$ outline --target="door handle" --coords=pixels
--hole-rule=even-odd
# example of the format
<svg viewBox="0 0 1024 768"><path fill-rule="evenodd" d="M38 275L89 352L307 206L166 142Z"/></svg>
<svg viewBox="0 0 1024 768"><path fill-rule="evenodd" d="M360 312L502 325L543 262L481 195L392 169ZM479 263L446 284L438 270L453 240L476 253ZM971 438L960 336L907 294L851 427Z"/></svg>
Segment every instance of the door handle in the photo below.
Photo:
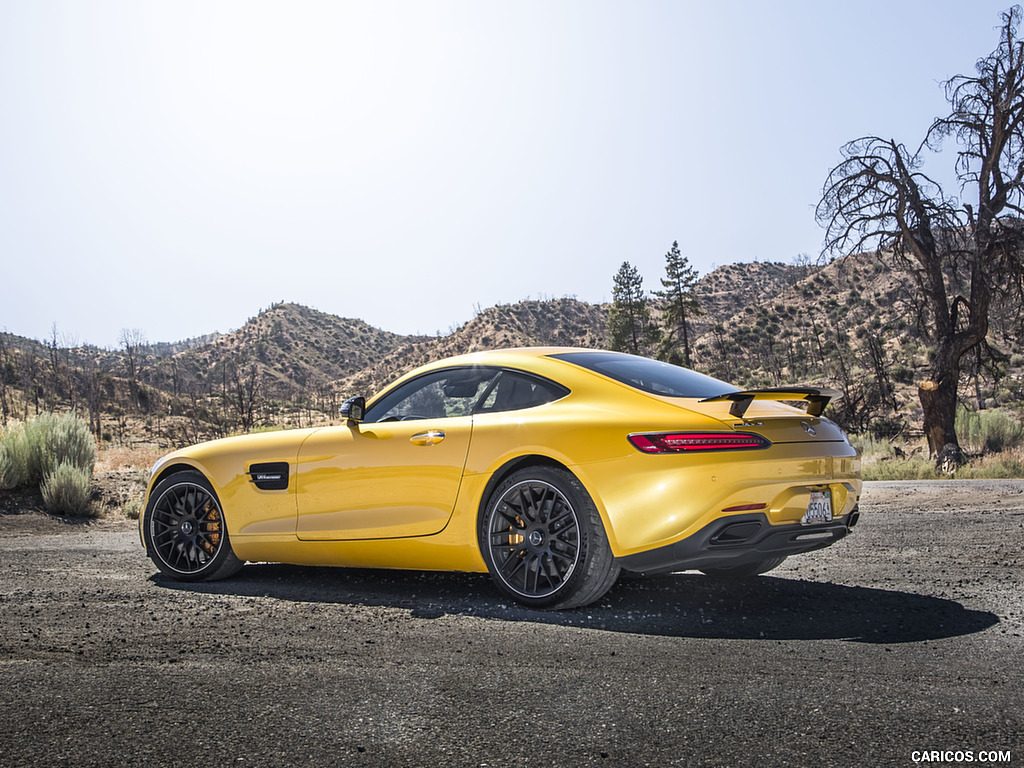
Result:
<svg viewBox="0 0 1024 768"><path fill-rule="evenodd" d="M419 433L414 435L410 438L410 442L415 445L422 446L427 446L436 445L445 439L445 433L440 430L430 430L425 432Z"/></svg>

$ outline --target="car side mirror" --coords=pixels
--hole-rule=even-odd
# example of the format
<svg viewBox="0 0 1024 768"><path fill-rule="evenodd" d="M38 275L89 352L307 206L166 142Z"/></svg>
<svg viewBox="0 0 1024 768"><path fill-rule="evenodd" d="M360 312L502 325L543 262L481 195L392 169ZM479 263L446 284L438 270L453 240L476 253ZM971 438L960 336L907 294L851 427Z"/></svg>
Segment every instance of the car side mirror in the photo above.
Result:
<svg viewBox="0 0 1024 768"><path fill-rule="evenodd" d="M345 401L340 408L340 416L345 419L359 423L364 419L365 413L365 398L362 396L356 396Z"/></svg>

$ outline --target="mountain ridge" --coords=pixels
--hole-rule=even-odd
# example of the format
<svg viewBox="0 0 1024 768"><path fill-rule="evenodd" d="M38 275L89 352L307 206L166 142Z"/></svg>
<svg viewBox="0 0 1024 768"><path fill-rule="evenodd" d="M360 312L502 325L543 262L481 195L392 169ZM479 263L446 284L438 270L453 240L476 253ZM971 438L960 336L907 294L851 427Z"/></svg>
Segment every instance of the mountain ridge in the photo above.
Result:
<svg viewBox="0 0 1024 768"><path fill-rule="evenodd" d="M86 407L103 410L122 423L127 414L191 417L190 437L229 432L241 417L244 429L263 422L291 426L336 418L341 399L356 394L370 396L393 379L426 362L477 350L525 346L608 347L608 305L565 298L533 299L488 307L444 336L401 335L292 302L280 302L260 311L236 330L179 342L142 345L130 357L128 349L65 348L0 333L0 397L15 418L42 407ZM691 319L694 368L744 387L802 383L835 386L845 393L834 416L858 431L883 423L899 428L917 418L916 377L927 365L928 345L915 318L914 291L907 288L912 277L889 257L859 253L822 264L791 265L759 261L725 265L700 278L694 291L705 312ZM967 381L982 400L996 403L1024 401L1017 371L1024 366L1015 316L995 318L991 335L992 358ZM660 319L660 304L651 298L652 315Z"/></svg>

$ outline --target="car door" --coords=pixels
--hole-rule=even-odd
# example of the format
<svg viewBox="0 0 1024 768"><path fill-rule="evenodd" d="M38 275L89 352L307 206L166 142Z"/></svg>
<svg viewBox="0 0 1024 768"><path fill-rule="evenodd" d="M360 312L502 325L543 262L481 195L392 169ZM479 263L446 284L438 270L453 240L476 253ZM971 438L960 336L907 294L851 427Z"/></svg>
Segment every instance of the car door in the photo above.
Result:
<svg viewBox="0 0 1024 768"><path fill-rule="evenodd" d="M402 385L371 405L363 422L322 429L305 441L299 453L297 476L297 536L304 540L343 540L389 538L430 535L443 529L454 509L471 440L473 408L498 374L494 369L460 368L431 372Z"/></svg>

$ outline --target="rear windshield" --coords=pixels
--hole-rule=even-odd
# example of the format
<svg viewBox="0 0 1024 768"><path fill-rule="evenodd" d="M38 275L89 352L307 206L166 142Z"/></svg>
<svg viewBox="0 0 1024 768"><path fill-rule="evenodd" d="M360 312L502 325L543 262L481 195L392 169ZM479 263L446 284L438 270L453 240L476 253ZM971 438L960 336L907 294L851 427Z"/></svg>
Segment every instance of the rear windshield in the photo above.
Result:
<svg viewBox="0 0 1024 768"><path fill-rule="evenodd" d="M736 387L700 373L678 366L642 357L620 353L595 351L591 352L571 352L554 354L550 357L572 363L648 393L671 397L706 398L740 390Z"/></svg>

